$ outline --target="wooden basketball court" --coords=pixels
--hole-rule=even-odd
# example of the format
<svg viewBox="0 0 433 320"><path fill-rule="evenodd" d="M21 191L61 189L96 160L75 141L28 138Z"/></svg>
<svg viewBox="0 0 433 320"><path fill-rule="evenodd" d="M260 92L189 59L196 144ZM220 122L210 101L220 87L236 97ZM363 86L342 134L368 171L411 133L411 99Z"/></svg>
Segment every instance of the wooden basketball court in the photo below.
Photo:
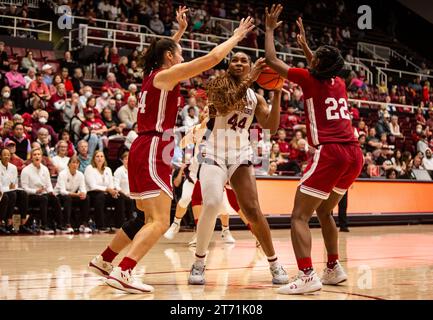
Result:
<svg viewBox="0 0 433 320"><path fill-rule="evenodd" d="M143 281L155 287L155 292L150 295L132 295L122 293L105 285L102 279L87 271L86 265L91 258L105 248L113 235L4 236L0 238L0 299L153 299L168 299L172 300L193 299L237 300L246 299L262 300L299 299L313 300L318 299L433 299L433 225L418 225L414 226L366 227L351 228L351 233L340 233L340 259L350 278L345 284L337 286L324 286L320 293L304 296L289 296L276 294L276 286L272 286L266 258L260 249L256 249L254 240L248 231L232 231L237 241L233 246L222 243L219 230L215 232L208 257L205 286L187 286L187 278L193 259L193 251L188 248L187 243L192 236L192 232L182 232L172 241L162 239L138 265L136 271ZM296 275L297 269L290 240L290 229L279 229L272 232L277 253L290 275ZM320 276L325 263L326 254L319 229L313 229L313 263Z"/></svg>

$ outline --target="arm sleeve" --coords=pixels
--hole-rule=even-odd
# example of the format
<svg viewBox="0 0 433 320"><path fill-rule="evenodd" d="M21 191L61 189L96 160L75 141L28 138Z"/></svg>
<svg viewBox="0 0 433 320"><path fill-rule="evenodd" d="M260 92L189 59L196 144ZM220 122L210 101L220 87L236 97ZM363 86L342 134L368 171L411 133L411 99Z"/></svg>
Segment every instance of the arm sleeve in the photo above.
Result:
<svg viewBox="0 0 433 320"><path fill-rule="evenodd" d="M49 172L48 168L44 168L45 174L46 172L45 176L45 180L44 182L47 188L47 192L50 193L54 191L53 188L50 176L50 172Z"/></svg>
<svg viewBox="0 0 433 320"><path fill-rule="evenodd" d="M309 71L305 69L297 68L291 68L288 70L287 77L288 80L300 85L300 86L304 86L307 82L307 80L309 76Z"/></svg>
<svg viewBox="0 0 433 320"><path fill-rule="evenodd" d="M66 186L65 177L62 173L60 174L59 174L57 182L57 189L58 189L60 194L63 195L67 195L69 194L66 189Z"/></svg>
<svg viewBox="0 0 433 320"><path fill-rule="evenodd" d="M38 189L30 188L30 176L27 170L23 170L21 176L21 184L23 189L29 194L36 194L36 190Z"/></svg>
<svg viewBox="0 0 433 320"><path fill-rule="evenodd" d="M119 190L121 190L120 183L121 177L121 173L119 169L122 167L119 167L114 173L113 181L114 185L114 189Z"/></svg>
<svg viewBox="0 0 433 320"><path fill-rule="evenodd" d="M112 173L111 169L107 167L105 170L107 170L109 174L108 177L109 177L108 186L110 189L114 189L113 173Z"/></svg>
<svg viewBox="0 0 433 320"><path fill-rule="evenodd" d="M85 193L87 193L85 181L84 174L82 174L81 172L77 172L78 175L80 173L81 173L80 175L80 182L79 191Z"/></svg>

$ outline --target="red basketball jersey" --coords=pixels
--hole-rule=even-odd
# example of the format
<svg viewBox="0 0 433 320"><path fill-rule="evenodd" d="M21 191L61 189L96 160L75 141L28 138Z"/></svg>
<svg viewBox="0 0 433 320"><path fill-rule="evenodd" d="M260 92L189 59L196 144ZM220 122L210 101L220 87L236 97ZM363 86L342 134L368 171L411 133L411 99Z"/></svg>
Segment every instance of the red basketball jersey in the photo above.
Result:
<svg viewBox="0 0 433 320"><path fill-rule="evenodd" d="M319 80L313 77L308 70L297 68L289 68L287 79L300 85L302 88L304 96L304 110L306 115L307 135L309 144L313 146L329 143L340 143L357 142L354 133L351 120L348 109L348 102L345 83L343 79L337 77L333 79L325 80Z"/></svg>
<svg viewBox="0 0 433 320"><path fill-rule="evenodd" d="M171 91L161 90L153 86L153 80L157 73L161 71L161 69L152 71L147 77L146 75L143 81L138 106L137 125L138 123L138 133L154 132L158 132L162 133L167 130L171 130L175 125L181 98L180 93L180 84L176 85Z"/></svg>

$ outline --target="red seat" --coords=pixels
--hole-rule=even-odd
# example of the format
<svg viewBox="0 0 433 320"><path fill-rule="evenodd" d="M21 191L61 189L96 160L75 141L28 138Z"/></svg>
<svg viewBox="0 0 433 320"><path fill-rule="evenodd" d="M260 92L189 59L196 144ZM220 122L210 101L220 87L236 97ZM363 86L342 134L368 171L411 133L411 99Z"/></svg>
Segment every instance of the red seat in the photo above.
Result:
<svg viewBox="0 0 433 320"><path fill-rule="evenodd" d="M40 50L38 49L33 49L31 50L33 54L33 59L37 60L42 59L42 55Z"/></svg>
<svg viewBox="0 0 433 320"><path fill-rule="evenodd" d="M108 152L107 156L107 160L112 161L116 161L120 159L121 153L123 149L125 139L123 138L119 138L121 139L113 139L109 140L107 148Z"/></svg>
<svg viewBox="0 0 433 320"><path fill-rule="evenodd" d="M17 57L24 57L26 52L26 49L25 48L15 47L12 49L13 55L15 55Z"/></svg>
<svg viewBox="0 0 433 320"><path fill-rule="evenodd" d="M47 60L50 61L56 61L56 59L54 51L50 50L42 50L41 52L41 56Z"/></svg>

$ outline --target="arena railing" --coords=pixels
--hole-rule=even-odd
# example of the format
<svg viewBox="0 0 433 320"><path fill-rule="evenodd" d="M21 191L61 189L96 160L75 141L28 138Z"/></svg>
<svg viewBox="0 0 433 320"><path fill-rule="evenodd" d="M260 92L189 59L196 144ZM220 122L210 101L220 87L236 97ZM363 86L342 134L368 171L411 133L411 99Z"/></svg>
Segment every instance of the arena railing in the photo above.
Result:
<svg viewBox="0 0 433 320"><path fill-rule="evenodd" d="M11 5L21 6L25 3L27 3L30 8L39 8L39 0L0 0L0 4Z"/></svg>
<svg viewBox="0 0 433 320"><path fill-rule="evenodd" d="M411 109L412 114L413 113L420 107L416 106L399 104L382 102L353 99L348 99L348 101L354 104L359 108L365 108L367 104L368 105L372 105L380 107L383 106L395 108ZM423 109L427 110L427 107Z"/></svg>
<svg viewBox="0 0 433 320"><path fill-rule="evenodd" d="M13 36L16 37L17 35L17 31L21 31L30 32L36 34L47 34L50 42L52 39L52 22L43 20L27 18L19 17L14 16L0 15L0 18L3 18L4 23L5 22L13 20L13 25L0 25L0 28L12 30L13 32ZM34 27L28 28L18 27L18 23L22 21L26 21L34 23ZM48 26L48 30L40 29L47 26Z"/></svg>
<svg viewBox="0 0 433 320"><path fill-rule="evenodd" d="M389 64L389 62L380 60L369 59L367 58L354 57L354 60L358 63L362 63L371 67L383 67L387 68Z"/></svg>
<svg viewBox="0 0 433 320"><path fill-rule="evenodd" d="M166 36L162 36L154 34L148 34L142 33L89 26L84 23L77 28L70 31L68 39L69 41L69 50L73 50L78 49L79 46L74 46L73 42L74 38L78 40L80 45L87 45L92 44L92 40L96 40L96 44L105 43L111 43L113 47L122 44L129 44L141 48L150 44L150 39L155 38L169 38ZM195 58L197 54L202 55L208 53L209 50L218 45L217 43L210 41L212 39L207 37L208 41L197 40L195 39L182 38L181 43L183 47L183 51L188 52L191 58ZM266 50L240 46L236 46L235 49L244 51L257 58L265 56L265 51ZM355 67L356 71L363 70L366 74L368 83L372 84L373 78L373 74L365 65L352 63L346 63L350 68ZM306 60L304 55L282 52L277 52L277 55L285 61L289 57ZM206 48L206 50L196 48L196 43ZM124 38L131 35L131 39Z"/></svg>
<svg viewBox="0 0 433 320"><path fill-rule="evenodd" d="M214 25L216 21L220 22L221 26L226 30L228 36L229 36L234 33L233 32L239 25L240 22L236 20L232 20L223 18L215 17L210 17L210 20L213 24ZM258 30L259 34L265 34L265 31L260 28L255 28ZM279 46L284 47L282 43L275 39L275 44Z"/></svg>
<svg viewBox="0 0 433 320"><path fill-rule="evenodd" d="M398 58L406 62L406 66L411 66L417 70L422 70L422 68L410 60L405 56L402 55L393 49L389 47L368 43L362 42L358 42L357 47L358 51L366 52L372 54L374 58L380 61L385 61L389 62L391 57Z"/></svg>
<svg viewBox="0 0 433 320"><path fill-rule="evenodd" d="M420 80L427 79L433 79L433 76L421 73L418 73L400 70L397 69L385 68L376 67L377 71L378 71L377 75L377 79L378 83L384 82L386 86L388 83L388 74L386 73L393 73L398 74L400 78L404 75L410 75L420 79Z"/></svg>
<svg viewBox="0 0 433 320"><path fill-rule="evenodd" d="M147 26L133 23L122 22L103 19L93 19L91 20L95 22L104 25L106 29L117 29L121 26L125 26L129 27L134 28L138 31L136 32L142 33L155 34L155 32ZM80 16L72 16L73 22L77 21L82 24L87 24L89 20L88 18Z"/></svg>

